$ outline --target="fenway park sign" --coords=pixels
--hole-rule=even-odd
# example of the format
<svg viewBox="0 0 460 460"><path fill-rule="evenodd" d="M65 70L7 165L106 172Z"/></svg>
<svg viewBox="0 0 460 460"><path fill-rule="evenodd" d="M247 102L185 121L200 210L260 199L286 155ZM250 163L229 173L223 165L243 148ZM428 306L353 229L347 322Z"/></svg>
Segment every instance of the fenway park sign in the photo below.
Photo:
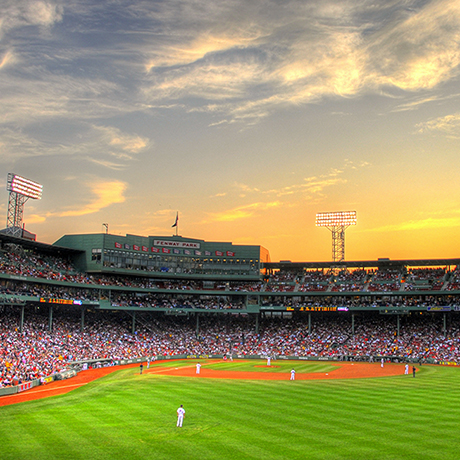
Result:
<svg viewBox="0 0 460 460"><path fill-rule="evenodd" d="M163 240L157 239L153 241L153 245L150 249L150 252L154 253L173 254L180 254L200 256L204 255L207 256L212 256L212 251L200 251L201 244L196 242L179 241ZM145 246L135 245L136 244L131 245L126 243L115 242L114 244L116 249L122 249L138 251L149 252L149 248ZM215 250L214 255L218 257L235 257L235 252L231 251L225 251Z"/></svg>
<svg viewBox="0 0 460 460"><path fill-rule="evenodd" d="M200 243L190 242L180 242L176 241L160 240L154 240L153 245L154 243L154 246L166 247L181 248L186 248L199 249L200 247Z"/></svg>

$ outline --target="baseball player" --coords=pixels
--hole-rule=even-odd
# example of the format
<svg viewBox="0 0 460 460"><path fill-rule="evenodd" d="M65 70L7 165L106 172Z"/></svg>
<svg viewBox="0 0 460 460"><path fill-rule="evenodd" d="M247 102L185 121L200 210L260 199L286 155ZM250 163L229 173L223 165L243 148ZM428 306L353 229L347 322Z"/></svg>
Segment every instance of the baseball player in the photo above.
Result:
<svg viewBox="0 0 460 460"><path fill-rule="evenodd" d="M196 365L196 374L200 374L200 371L201 365L202 364L198 363Z"/></svg>
<svg viewBox="0 0 460 460"><path fill-rule="evenodd" d="M177 427L182 427L183 420L185 412L182 403L179 408L177 410Z"/></svg>
<svg viewBox="0 0 460 460"><path fill-rule="evenodd" d="M293 368L291 371L290 380L295 380L295 371Z"/></svg>

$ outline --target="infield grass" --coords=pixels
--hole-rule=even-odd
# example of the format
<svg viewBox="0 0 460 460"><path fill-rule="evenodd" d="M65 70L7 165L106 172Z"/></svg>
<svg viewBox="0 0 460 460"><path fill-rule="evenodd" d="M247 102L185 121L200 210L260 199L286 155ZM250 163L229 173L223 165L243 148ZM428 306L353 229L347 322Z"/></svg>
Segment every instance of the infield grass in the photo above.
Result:
<svg viewBox="0 0 460 460"><path fill-rule="evenodd" d="M159 374L140 374L136 368L121 370L64 395L0 408L1 460L44 459L201 459L306 459L395 460L416 459L451 460L460 458L458 438L460 426L460 369L424 365L416 375L362 379L299 381L228 380L172 377ZM183 428L176 428L176 410L182 403L186 411ZM233 370L243 363L235 361L220 364ZM303 372L313 372L308 366ZM183 363L174 362L175 368ZM326 363L310 363L321 366Z"/></svg>

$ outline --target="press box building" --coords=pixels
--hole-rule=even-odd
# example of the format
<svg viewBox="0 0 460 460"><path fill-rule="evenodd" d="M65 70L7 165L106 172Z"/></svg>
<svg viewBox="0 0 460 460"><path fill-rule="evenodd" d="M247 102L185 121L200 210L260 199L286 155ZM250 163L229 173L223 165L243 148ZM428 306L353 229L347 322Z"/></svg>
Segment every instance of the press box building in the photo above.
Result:
<svg viewBox="0 0 460 460"><path fill-rule="evenodd" d="M228 280L236 279L259 280L263 264L270 262L269 251L261 246L253 245L235 245L229 242L212 242L179 236L150 236L146 237L134 235L121 236L104 233L86 234L65 235L53 244L57 246L75 249L82 251L74 260L79 269L87 273L104 273L132 275L134 270L138 276L153 276L157 278L199 278L203 280L224 278Z"/></svg>

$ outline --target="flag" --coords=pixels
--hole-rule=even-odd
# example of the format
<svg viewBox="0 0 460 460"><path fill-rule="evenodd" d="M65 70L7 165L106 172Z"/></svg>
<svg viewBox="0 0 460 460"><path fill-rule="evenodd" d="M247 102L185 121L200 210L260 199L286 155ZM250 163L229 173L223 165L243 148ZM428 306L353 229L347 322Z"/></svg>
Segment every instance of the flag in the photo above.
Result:
<svg viewBox="0 0 460 460"><path fill-rule="evenodd" d="M178 223L178 213L176 213L176 217L175 222L172 226L173 227L177 227Z"/></svg>

